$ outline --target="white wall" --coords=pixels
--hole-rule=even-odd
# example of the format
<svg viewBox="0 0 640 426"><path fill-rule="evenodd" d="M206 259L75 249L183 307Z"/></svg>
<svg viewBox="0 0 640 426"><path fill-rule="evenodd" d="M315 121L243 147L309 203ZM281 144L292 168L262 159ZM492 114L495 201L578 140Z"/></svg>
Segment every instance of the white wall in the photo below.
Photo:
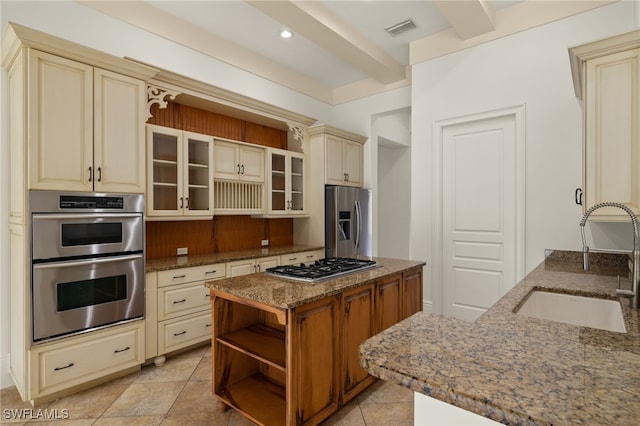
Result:
<svg viewBox="0 0 640 426"><path fill-rule="evenodd" d="M577 45L634 29L638 2L617 3L475 47L415 65L412 70L412 201L411 256L415 259L431 259L431 242L433 238L432 203L438 193L432 186L433 181L431 171L434 160L432 153L434 121L524 104L526 108L526 250L526 272L530 271L542 261L545 248L578 250L582 247L578 224L583 211L574 202L574 190L581 186L582 119L580 105L574 94L568 58L568 48ZM598 225L606 229L607 241L594 234L595 247L631 249L632 242L630 225ZM430 299L436 312L442 312L439 284L430 279L432 271L441 265L428 264L425 276L425 299Z"/></svg>

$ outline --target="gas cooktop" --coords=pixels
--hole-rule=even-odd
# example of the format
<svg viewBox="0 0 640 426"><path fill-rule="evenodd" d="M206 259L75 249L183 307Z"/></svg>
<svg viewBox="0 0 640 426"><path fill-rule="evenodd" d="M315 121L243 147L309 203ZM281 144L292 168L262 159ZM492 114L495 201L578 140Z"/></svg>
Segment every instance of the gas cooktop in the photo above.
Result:
<svg viewBox="0 0 640 426"><path fill-rule="evenodd" d="M278 266L266 269L265 274L295 280L309 282L317 282L356 272L375 267L378 264L372 260L355 259L351 258L334 257L321 259L314 262L306 264Z"/></svg>

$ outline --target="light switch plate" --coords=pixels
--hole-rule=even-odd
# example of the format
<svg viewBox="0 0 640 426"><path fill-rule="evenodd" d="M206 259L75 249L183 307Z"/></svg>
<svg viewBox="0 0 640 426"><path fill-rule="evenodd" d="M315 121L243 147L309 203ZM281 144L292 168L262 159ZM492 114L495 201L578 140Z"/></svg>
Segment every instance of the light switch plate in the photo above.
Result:
<svg viewBox="0 0 640 426"><path fill-rule="evenodd" d="M188 249L187 247L183 247L181 248L177 248L177 255L187 255L188 253Z"/></svg>
<svg viewBox="0 0 640 426"><path fill-rule="evenodd" d="M268 246L269 244L269 240L266 239L261 241L261 244L264 248L264 246Z"/></svg>

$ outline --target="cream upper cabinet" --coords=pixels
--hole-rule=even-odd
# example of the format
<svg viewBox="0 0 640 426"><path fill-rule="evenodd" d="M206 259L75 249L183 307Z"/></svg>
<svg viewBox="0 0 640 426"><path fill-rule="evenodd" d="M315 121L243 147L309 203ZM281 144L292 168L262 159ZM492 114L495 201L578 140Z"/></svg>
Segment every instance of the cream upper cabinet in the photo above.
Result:
<svg viewBox="0 0 640 426"><path fill-rule="evenodd" d="M574 71L574 79L578 74L582 84L577 89L583 100L584 142L583 188L584 192L583 207L585 211L594 205L603 202L615 202L624 204L633 210L636 214L640 214L640 113L640 30L575 48L571 50L579 69ZM628 215L623 211L614 207L598 209L589 217L593 220L605 220L609 221L628 220Z"/></svg>
<svg viewBox="0 0 640 426"><path fill-rule="evenodd" d="M353 133L325 125L311 127L307 131L314 160L318 160L323 167L322 171L316 169L315 164L311 165L314 170L312 178L314 180L318 171L323 177L323 184L363 187L363 145L367 138Z"/></svg>
<svg viewBox="0 0 640 426"><path fill-rule="evenodd" d="M300 153L273 148L269 148L267 152L268 188L267 192L268 196L268 210L269 214L293 215L305 213L305 201L304 197L305 187L304 155Z"/></svg>
<svg viewBox="0 0 640 426"><path fill-rule="evenodd" d="M147 125L148 172L147 211L147 217L151 219L156 218L182 218L187 219L206 218L210 219L213 215L213 137L154 125Z"/></svg>
<svg viewBox="0 0 640 426"><path fill-rule="evenodd" d="M144 155L144 129L146 98L146 89L143 81L35 50L28 50L28 84L30 96L28 106L29 140L29 189L39 189L143 193L145 188Z"/></svg>
<svg viewBox="0 0 640 426"><path fill-rule="evenodd" d="M362 145L363 144L328 135L326 139L326 161L325 165L326 169L326 183L330 184L362 187Z"/></svg>
<svg viewBox="0 0 640 426"><path fill-rule="evenodd" d="M253 182L264 182L265 178L265 149L253 146L227 141L216 139L214 145L214 179L235 180Z"/></svg>

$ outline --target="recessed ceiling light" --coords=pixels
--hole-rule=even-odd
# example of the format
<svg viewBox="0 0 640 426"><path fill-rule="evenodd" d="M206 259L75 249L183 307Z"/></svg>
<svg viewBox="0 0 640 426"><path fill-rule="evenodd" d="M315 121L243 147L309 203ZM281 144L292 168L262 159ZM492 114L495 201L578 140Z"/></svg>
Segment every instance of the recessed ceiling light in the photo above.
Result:
<svg viewBox="0 0 640 426"><path fill-rule="evenodd" d="M287 30L282 30L280 34L281 37L287 39L285 38L290 38L294 35L293 34L291 31Z"/></svg>

